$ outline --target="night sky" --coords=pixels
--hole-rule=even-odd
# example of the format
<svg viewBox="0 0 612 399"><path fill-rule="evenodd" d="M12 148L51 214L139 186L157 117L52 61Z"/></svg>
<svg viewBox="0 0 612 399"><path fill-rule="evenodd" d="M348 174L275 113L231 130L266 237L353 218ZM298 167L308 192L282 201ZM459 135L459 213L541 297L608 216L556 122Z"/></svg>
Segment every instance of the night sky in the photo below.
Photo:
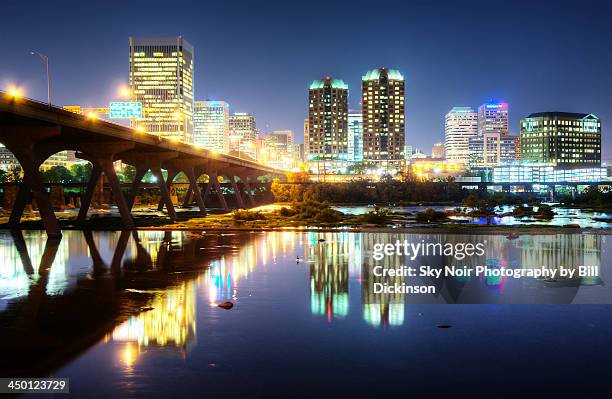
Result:
<svg viewBox="0 0 612 399"><path fill-rule="evenodd" d="M33 49L50 56L54 102L61 105L103 106L116 97L118 87L128 81L128 36L181 35L195 46L195 99L227 100L233 112L253 112L262 132L290 128L301 143L303 119L307 116L307 89L311 81L329 74L348 82L351 108L359 108L361 76L369 69L382 66L398 69L406 78L406 142L429 152L434 142L443 140L445 113L453 106L476 106L492 97L510 103L511 133L518 133L520 119L533 112L556 111L595 113L603 120L603 159L612 162L612 0L545 1L317 1L126 1L2 1L2 22L0 26L0 88L12 82L24 87L29 97L47 99L42 62L28 53Z"/></svg>

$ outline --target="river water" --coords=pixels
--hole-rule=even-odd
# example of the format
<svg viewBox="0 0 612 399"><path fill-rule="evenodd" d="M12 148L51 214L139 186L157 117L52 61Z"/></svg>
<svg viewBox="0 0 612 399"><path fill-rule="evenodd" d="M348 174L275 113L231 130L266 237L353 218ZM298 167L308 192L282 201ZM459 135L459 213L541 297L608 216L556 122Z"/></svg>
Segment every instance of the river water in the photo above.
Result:
<svg viewBox="0 0 612 399"><path fill-rule="evenodd" d="M489 397L518 395L583 397L612 395L612 340L612 240L605 234L526 235L509 238L503 235L367 233L261 232L214 234L151 231L134 233L66 231L61 241L47 242L41 232L0 233L0 321L2 325L2 374L23 376L35 373L70 378L70 391L81 396L126 397L154 396L257 397L389 397L428 396ZM364 265L370 265L375 243L420 242L483 243L487 252L482 258L458 262L443 256L391 256L383 261L392 266L428 264L437 269L454 262L470 266L481 263L496 269L518 269L541 265L572 268L585 265L593 266L598 275L572 279L494 278L419 278L411 280L436 287L436 294L382 296L372 291ZM216 306L226 300L235 304L229 311Z"/></svg>

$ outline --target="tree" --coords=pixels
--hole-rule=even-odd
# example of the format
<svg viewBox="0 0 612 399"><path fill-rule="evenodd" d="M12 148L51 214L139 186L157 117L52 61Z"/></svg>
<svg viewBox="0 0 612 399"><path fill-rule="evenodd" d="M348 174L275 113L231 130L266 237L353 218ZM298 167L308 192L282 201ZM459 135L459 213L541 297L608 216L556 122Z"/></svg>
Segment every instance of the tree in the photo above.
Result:
<svg viewBox="0 0 612 399"><path fill-rule="evenodd" d="M7 171L0 169L0 183L6 183L8 181L9 175Z"/></svg>
<svg viewBox="0 0 612 399"><path fill-rule="evenodd" d="M44 170L42 173L44 181L51 183L57 183L64 184L73 182L74 178L70 172L66 167L57 165L58 166L53 166L48 169Z"/></svg>
<svg viewBox="0 0 612 399"><path fill-rule="evenodd" d="M18 165L13 167L9 170L8 177L8 181L17 183L22 181L23 177L22 167Z"/></svg>
<svg viewBox="0 0 612 399"><path fill-rule="evenodd" d="M70 172L73 177L74 182L83 183L87 183L91 177L92 167L91 163L77 163L70 166Z"/></svg>

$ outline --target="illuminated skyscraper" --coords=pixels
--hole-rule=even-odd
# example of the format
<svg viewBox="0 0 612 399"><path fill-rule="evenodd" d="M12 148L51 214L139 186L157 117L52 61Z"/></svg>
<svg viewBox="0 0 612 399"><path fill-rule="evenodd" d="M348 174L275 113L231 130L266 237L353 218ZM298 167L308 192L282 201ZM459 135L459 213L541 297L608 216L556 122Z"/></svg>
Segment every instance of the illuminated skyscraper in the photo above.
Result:
<svg viewBox="0 0 612 399"><path fill-rule="evenodd" d="M569 167L576 166L599 166L601 162L601 122L595 114L588 114L561 112L543 112L532 114L521 120L520 144L521 156L522 161L528 163L538 163Z"/></svg>
<svg viewBox="0 0 612 399"><path fill-rule="evenodd" d="M257 134L256 122L254 116L247 113L235 113L229 117L229 127L230 131L229 140L230 152L235 153L241 157L245 155L254 159L256 155L255 142Z"/></svg>
<svg viewBox="0 0 612 399"><path fill-rule="evenodd" d="M348 87L342 80L329 77L313 81L309 89L309 106L308 139L307 143L308 149L308 159L311 163L323 161L324 169L337 169L345 166L348 159Z"/></svg>
<svg viewBox="0 0 612 399"><path fill-rule="evenodd" d="M361 111L348 114L348 161L356 163L363 161L363 119Z"/></svg>
<svg viewBox="0 0 612 399"><path fill-rule="evenodd" d="M229 137L230 133L229 118L229 104L224 101L196 101L194 111L194 144L210 150L226 153L229 153Z"/></svg>
<svg viewBox="0 0 612 399"><path fill-rule="evenodd" d="M362 78L362 104L363 126L363 157L364 161L382 169L387 173L392 174L403 170L404 158L405 128L404 95L404 78L397 70L381 68L368 71Z"/></svg>
<svg viewBox="0 0 612 399"><path fill-rule="evenodd" d="M478 134L482 135L486 133L498 133L502 135L506 135L509 134L508 112L508 104L501 102L493 102L493 101L481 105L478 110Z"/></svg>
<svg viewBox="0 0 612 399"><path fill-rule="evenodd" d="M134 126L142 128L149 133L178 140L189 143L193 143L193 124L194 92L193 87L194 51L193 46L181 37L165 37L129 38L130 56L130 87L133 100L142 103L145 117L133 121Z"/></svg>
<svg viewBox="0 0 612 399"><path fill-rule="evenodd" d="M468 142L470 138L475 138L478 134L478 115L472 107L454 107L446 114L445 121L445 153L446 159L450 162L455 162L467 164L469 160L469 153Z"/></svg>

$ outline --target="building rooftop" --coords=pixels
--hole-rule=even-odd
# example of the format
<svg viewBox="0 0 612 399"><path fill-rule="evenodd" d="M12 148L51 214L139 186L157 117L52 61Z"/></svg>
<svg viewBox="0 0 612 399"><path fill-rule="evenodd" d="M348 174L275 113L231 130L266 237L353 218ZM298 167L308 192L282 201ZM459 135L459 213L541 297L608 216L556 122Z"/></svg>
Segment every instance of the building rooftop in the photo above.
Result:
<svg viewBox="0 0 612 399"><path fill-rule="evenodd" d="M383 68L378 68L380 69L375 69L369 70L363 77L362 75L362 80L366 81L369 80L375 80L379 79L381 70L385 69ZM388 78L391 80L398 80L403 81L404 79L403 75L397 70L393 69L389 69L387 70Z"/></svg>
<svg viewBox="0 0 612 399"><path fill-rule="evenodd" d="M528 116L528 118L539 118L543 117L548 118L557 118L578 119L594 119L598 120L599 119L596 115L592 114L578 113L562 112L558 112L545 112L533 113Z"/></svg>
<svg viewBox="0 0 612 399"><path fill-rule="evenodd" d="M339 79L328 78L331 80L331 87L334 88L348 90L348 86L343 80ZM311 91L313 89L321 89L324 87L326 79L319 79L321 80L316 80L311 83L310 87Z"/></svg>

